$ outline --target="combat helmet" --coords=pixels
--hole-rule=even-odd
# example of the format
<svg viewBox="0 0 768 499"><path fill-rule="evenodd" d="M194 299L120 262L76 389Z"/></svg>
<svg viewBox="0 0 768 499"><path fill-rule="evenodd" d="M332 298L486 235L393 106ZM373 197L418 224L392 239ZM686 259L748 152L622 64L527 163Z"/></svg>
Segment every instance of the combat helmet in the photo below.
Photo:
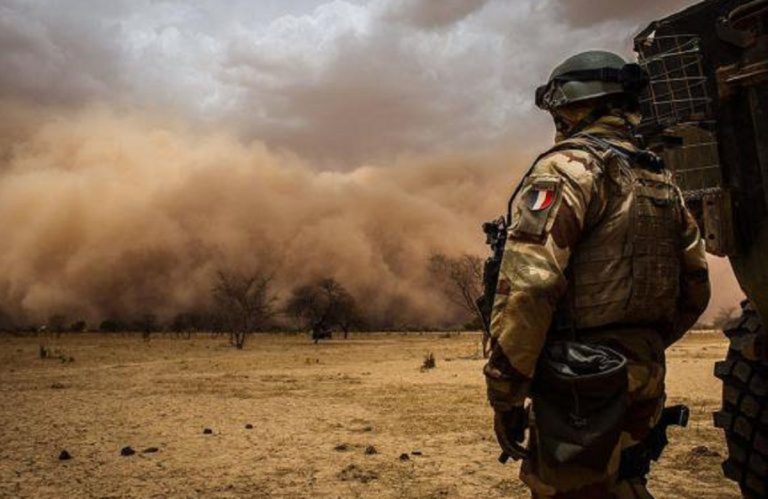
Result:
<svg viewBox="0 0 768 499"><path fill-rule="evenodd" d="M605 51L587 51L575 55L567 59L553 70L547 83L536 89L536 106L549 111L569 104L612 95L626 94L638 96L648 84L648 75L639 65L627 62L619 55Z"/></svg>

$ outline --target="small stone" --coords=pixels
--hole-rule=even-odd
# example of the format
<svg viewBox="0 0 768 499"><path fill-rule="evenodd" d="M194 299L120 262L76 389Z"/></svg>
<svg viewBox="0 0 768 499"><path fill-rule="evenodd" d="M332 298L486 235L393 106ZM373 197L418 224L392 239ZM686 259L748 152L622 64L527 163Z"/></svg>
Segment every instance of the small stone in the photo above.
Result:
<svg viewBox="0 0 768 499"><path fill-rule="evenodd" d="M65 385L61 383L57 382L55 382L49 387L52 389L64 389L65 387Z"/></svg>
<svg viewBox="0 0 768 499"><path fill-rule="evenodd" d="M423 454L422 452L418 450L415 450L411 452L411 455L418 456L422 456Z"/></svg>
<svg viewBox="0 0 768 499"><path fill-rule="evenodd" d="M410 460L410 456L406 453L402 453L399 457L399 460L402 461L408 461Z"/></svg>
<svg viewBox="0 0 768 499"><path fill-rule="evenodd" d="M127 447L122 448L120 452L121 456L126 457L133 455L137 452L129 446L125 446Z"/></svg>
<svg viewBox="0 0 768 499"><path fill-rule="evenodd" d="M349 450L349 445L345 443L343 443L336 445L334 448L335 451L340 452L344 452Z"/></svg>
<svg viewBox="0 0 768 499"><path fill-rule="evenodd" d="M58 459L62 461L72 459L72 455L66 450L62 450L59 455Z"/></svg>
<svg viewBox="0 0 768 499"><path fill-rule="evenodd" d="M365 449L364 453L366 454L364 455L373 455L378 454L378 450L372 445L368 445Z"/></svg>
<svg viewBox="0 0 768 499"><path fill-rule="evenodd" d="M253 429L253 425L249 423L245 425L245 429L249 430Z"/></svg>
<svg viewBox="0 0 768 499"><path fill-rule="evenodd" d="M155 447L148 447L141 452L144 453L155 453L159 451L159 448Z"/></svg>
<svg viewBox="0 0 768 499"><path fill-rule="evenodd" d="M208 435L213 434L213 430L209 428L205 428L202 433Z"/></svg>
<svg viewBox="0 0 768 499"><path fill-rule="evenodd" d="M706 446L703 445L694 447L690 450L690 454L694 456L707 457L720 457L720 453L715 450L711 449Z"/></svg>

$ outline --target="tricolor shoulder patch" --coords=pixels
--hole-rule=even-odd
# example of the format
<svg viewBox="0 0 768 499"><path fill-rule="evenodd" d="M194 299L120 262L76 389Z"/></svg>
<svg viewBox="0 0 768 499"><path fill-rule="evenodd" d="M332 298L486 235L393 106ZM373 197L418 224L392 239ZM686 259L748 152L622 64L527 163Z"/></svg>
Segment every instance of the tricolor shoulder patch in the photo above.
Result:
<svg viewBox="0 0 768 499"><path fill-rule="evenodd" d="M554 175L532 175L525 180L525 186L517 203L512 218L512 225L510 229L510 236L514 239L530 242L543 243L546 239L546 235L550 229L555 217L557 206L561 199L562 179Z"/></svg>
<svg viewBox="0 0 768 499"><path fill-rule="evenodd" d="M555 199L555 186L542 186L534 185L526 194L525 202L528 208L532 211L541 211L550 207Z"/></svg>

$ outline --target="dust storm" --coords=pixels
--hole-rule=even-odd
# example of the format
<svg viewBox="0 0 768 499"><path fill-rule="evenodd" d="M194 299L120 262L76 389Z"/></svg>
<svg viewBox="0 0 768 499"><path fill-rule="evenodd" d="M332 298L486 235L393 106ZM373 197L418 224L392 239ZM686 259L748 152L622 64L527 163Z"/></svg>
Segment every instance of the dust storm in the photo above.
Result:
<svg viewBox="0 0 768 499"><path fill-rule="evenodd" d="M501 154L402 158L394 164L362 166L346 172L320 171L293 154L271 149L259 141L244 143L226 132L202 134L141 113L119 113L100 105L75 112L47 110L39 114L5 105L5 116L29 116L25 121L3 124L13 134L5 134L0 171L0 223L6 235L0 244L0 298L5 314L20 320L43 320L53 313L94 321L114 316L128 318L150 312L162 319L205 306L210 298L211 276L219 268L249 269L267 267L273 271L281 295L295 285L318 277L334 276L360 298L375 325L448 325L457 319L456 311L439 297L426 272L426 262L431 253L483 252L480 221L496 215L519 167Z"/></svg>
<svg viewBox="0 0 768 499"><path fill-rule="evenodd" d="M486 255L479 224L502 214L508 194L530 161L550 142L553 131L548 116L533 109L532 94L554 64L577 48L620 47L646 16L691 4L686 0L649 3L650 11L610 9L574 2L426 2L376 1L365 3L302 0L277 7L234 1L225 10L204 2L188 7L169 3L113 4L72 3L65 14L53 4L10 2L0 13L0 68L0 227L0 323L39 325L55 313L93 325L106 318L153 314L162 320L206 306L215 269L267 267L275 272L275 288L283 299L291 288L319 277L335 277L357 297L373 325L380 327L453 326L468 318L449 304L429 280L424 264L431 253ZM740 293L726 262L714 261L713 272L722 277L711 310L737 305ZM540 36L539 27L548 26L563 36ZM585 31L585 16L605 29Z"/></svg>
<svg viewBox="0 0 768 499"><path fill-rule="evenodd" d="M206 308L210 302L211 278L218 269L267 269L274 274L278 295L285 297L292 287L321 277L334 277L358 296L371 323L380 327L450 327L467 318L431 284L426 262L431 254L485 254L480 223L501 214L507 196L530 159L524 153L497 148L484 152L402 156L387 164L373 163L344 171L323 170L287 150L272 148L259 141L244 142L231 132L200 132L177 121L139 112L119 112L105 105L92 105L76 110L4 103L0 159L0 223L6 236L0 242L0 316L8 324L41 323L54 314L95 323L109 317L131 318L151 313L165 322L177 314ZM712 259L714 279L721 283L708 315L733 305L741 294L725 260Z"/></svg>
<svg viewBox="0 0 768 499"><path fill-rule="evenodd" d="M500 465L484 378L481 333L463 330L469 314L451 301L428 268L431 255L487 255L481 223L504 214L507 198L531 161L552 141L551 118L533 107L533 93L555 64L574 52L598 47L627 49L630 34L654 15L693 3L688 0L637 2L446 0L163 1L68 2L0 0L0 373L0 497L526 497L517 464ZM667 457L653 469L654 491L662 497L737 497L736 486L723 478L719 465L728 450L710 415L720 407L720 384L711 369L729 347L719 330L693 333L668 350L668 401L691 405L690 429L673 431ZM269 273L280 313L295 288L328 276L342 284L362 310L368 331L335 336L314 345L286 312L238 350L227 343L226 332L201 328L173 331L173 317L214 308L212 292L219 271ZM737 304L741 294L726 260L710 259L715 295L703 321ZM128 323L151 314L158 328L141 335L98 327L106 319ZM55 316L88 325L86 333L39 327Z"/></svg>

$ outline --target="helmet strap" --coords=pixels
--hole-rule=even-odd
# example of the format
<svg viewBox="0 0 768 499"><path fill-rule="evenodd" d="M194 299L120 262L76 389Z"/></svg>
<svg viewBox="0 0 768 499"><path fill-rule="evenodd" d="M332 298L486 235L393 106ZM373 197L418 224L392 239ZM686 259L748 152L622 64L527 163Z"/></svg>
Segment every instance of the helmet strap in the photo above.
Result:
<svg viewBox="0 0 768 499"><path fill-rule="evenodd" d="M609 112L609 108L605 103L601 103L601 104L592 109L588 115L583 119L577 123L574 128L571 132L571 135L581 132L585 128L590 125Z"/></svg>
<svg viewBox="0 0 768 499"><path fill-rule="evenodd" d="M570 137L580 132L585 128L590 125L609 112L609 106L605 103L600 103L600 104L591 109L584 117L577 121L573 122L566 119L563 115L556 112L552 113L558 135L564 137Z"/></svg>

